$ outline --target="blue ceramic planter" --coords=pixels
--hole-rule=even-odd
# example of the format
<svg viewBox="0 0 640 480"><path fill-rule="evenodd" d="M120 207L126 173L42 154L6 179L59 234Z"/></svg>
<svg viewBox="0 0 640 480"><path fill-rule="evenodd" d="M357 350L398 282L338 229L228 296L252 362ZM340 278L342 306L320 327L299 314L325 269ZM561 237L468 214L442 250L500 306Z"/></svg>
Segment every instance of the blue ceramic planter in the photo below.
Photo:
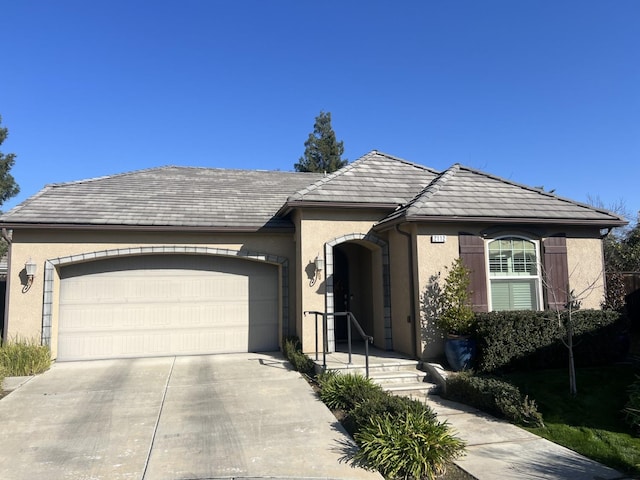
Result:
<svg viewBox="0 0 640 480"><path fill-rule="evenodd" d="M464 336L449 336L446 341L445 346L445 355L450 366L455 372L470 369L476 353L476 343L474 339Z"/></svg>

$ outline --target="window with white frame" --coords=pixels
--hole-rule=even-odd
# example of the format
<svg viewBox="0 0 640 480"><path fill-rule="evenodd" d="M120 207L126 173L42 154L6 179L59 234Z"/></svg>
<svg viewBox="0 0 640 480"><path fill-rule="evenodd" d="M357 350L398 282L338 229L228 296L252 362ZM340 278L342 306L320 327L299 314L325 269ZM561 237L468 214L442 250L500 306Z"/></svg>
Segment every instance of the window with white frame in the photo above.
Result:
<svg viewBox="0 0 640 480"><path fill-rule="evenodd" d="M491 310L497 311L502 310L539 310L541 293L540 276L538 259L539 243L528 239L516 237L506 237L488 241L488 263L491 305Z"/></svg>

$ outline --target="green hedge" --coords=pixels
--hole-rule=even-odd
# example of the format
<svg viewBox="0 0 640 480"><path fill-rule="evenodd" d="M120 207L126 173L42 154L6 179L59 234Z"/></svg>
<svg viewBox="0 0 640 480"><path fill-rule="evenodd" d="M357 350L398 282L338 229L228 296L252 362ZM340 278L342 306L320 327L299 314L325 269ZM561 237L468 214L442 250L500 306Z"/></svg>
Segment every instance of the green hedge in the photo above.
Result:
<svg viewBox="0 0 640 480"><path fill-rule="evenodd" d="M527 397L522 395L518 388L510 383L496 378L490 377L475 376L468 372L464 372L447 377L445 398L467 404L498 417L504 418L516 424L533 427L539 427L544 426L542 416L538 411L535 402Z"/></svg>
<svg viewBox="0 0 640 480"><path fill-rule="evenodd" d="M632 427L636 434L640 435L640 376L638 376L636 381L629 387L629 399L625 406L623 412L625 415L626 422Z"/></svg>
<svg viewBox="0 0 640 480"><path fill-rule="evenodd" d="M514 311L476 313L476 336L478 343L477 371L486 373L498 370L556 368L566 365L567 359L567 350L560 340L565 336L567 313L563 313L561 325L554 312ZM577 366L602 365L623 359L628 338L625 334L625 323L618 312L606 310L579 310L572 313L574 329L574 352Z"/></svg>

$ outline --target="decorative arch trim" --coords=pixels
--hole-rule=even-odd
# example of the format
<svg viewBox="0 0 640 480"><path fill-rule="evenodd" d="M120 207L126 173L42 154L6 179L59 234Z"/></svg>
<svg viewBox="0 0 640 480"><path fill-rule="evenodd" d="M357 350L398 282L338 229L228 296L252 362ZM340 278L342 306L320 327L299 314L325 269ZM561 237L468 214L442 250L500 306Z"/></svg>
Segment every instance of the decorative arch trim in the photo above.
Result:
<svg viewBox="0 0 640 480"><path fill-rule="evenodd" d="M89 262L109 258L129 256L154 255L173 255L177 254L190 255L203 255L233 257L250 261L264 262L278 266L280 271L282 322L281 333L283 338L289 334L289 267L287 258L276 255L239 250L197 246L147 246L102 250L49 259L45 262L43 311L42 320L42 344L51 346L51 336L53 309L54 273L56 268L83 262Z"/></svg>
<svg viewBox="0 0 640 480"><path fill-rule="evenodd" d="M333 252L333 247L340 244L353 241L363 241L375 245L380 248L382 255L383 295L384 337L385 350L393 350L391 320L390 270L389 265L389 251L388 244L378 236L372 233L351 233L333 239L325 243L325 273L326 277L325 302L325 311L327 314L328 331L327 336L329 351L335 351L335 320L333 314L335 311L335 302L333 290L334 257Z"/></svg>

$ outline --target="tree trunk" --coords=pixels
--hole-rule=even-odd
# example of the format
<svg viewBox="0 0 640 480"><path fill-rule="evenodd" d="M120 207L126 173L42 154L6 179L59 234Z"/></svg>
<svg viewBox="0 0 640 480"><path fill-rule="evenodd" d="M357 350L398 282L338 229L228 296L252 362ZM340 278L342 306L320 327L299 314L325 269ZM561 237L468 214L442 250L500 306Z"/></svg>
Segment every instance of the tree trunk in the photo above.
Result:
<svg viewBox="0 0 640 480"><path fill-rule="evenodd" d="M577 394L577 390L576 377L573 346L573 334L572 313L571 306L568 313L567 330L567 345L569 356L569 378L570 394L575 397Z"/></svg>

